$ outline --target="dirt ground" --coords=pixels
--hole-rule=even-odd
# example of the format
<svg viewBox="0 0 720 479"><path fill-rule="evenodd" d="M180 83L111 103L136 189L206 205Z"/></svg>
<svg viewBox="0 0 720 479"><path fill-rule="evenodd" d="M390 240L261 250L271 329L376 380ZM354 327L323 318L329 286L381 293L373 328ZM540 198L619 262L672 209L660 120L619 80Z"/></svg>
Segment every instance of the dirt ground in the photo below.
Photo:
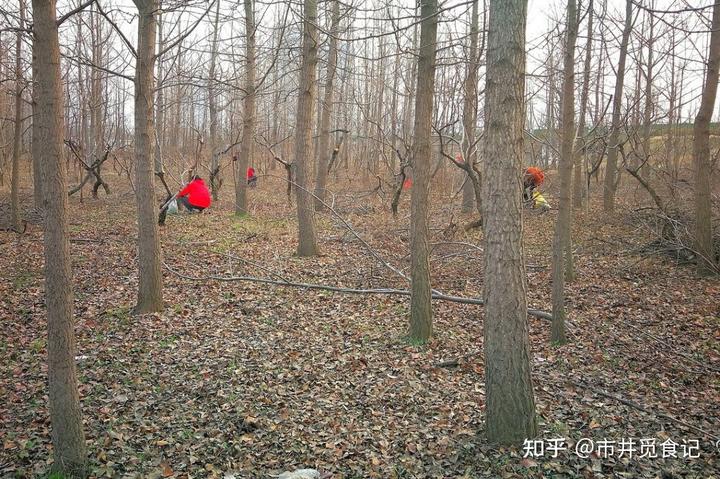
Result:
<svg viewBox="0 0 720 479"><path fill-rule="evenodd" d="M207 280L203 276L253 276L358 288L407 287L404 280L382 266L336 217L326 212L318 216L320 258L297 259L295 210L284 202L284 185L269 177L251 192L250 216L233 217L231 185L226 185L221 202L203 214L170 216L161 232L166 310L161 314L131 316L137 286L135 202L129 187L112 186L116 192L108 198L70 198L70 232L73 261L78 369L84 423L94 477L264 478L301 467L317 468L326 478L720 478L720 302L719 278L697 278L693 269L640 249L653 237L631 205L632 195L620 195L618 213L607 215L595 204L577 214L573 234L577 279L567 286L570 343L559 348L549 345L549 322L531 317L532 366L543 456L524 458L523 447L490 447L484 439L483 312L480 306L434 301L434 338L426 347L407 343L408 298L344 294L239 281ZM51 456L46 387L46 333L42 272L42 230L32 222L24 235L0 232L0 478L43 477ZM468 220L436 200L432 218L432 286L458 296L478 297L482 290L482 250L463 243L482 246L481 231L447 233L448 224ZM377 253L399 269L409 271L407 197L396 219L380 199L348 183L335 199L336 210ZM556 210L543 214L527 211L525 226L529 307L550 311L550 254ZM595 454L577 453L592 439ZM4 191L0 199L6 214L8 195ZM439 366L456 359L457 366Z"/></svg>

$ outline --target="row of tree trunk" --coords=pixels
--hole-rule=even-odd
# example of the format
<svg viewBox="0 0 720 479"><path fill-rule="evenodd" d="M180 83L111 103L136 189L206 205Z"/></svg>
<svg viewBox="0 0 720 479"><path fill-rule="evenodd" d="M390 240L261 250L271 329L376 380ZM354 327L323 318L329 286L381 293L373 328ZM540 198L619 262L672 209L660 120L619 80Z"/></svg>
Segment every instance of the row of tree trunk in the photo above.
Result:
<svg viewBox="0 0 720 479"><path fill-rule="evenodd" d="M485 259L484 264L485 304L485 350L488 436L491 442L516 443L537 433L531 375L522 230L521 180L525 113L525 0L489 0L488 46L485 100L484 167L480 206L484 222ZM48 320L49 399L56 470L72 477L85 475L87 460L81 420L74 359L73 300L67 225L67 174L63 157L63 120L58 29L55 0L33 0L33 50L34 108L32 152L39 181L44 219L46 297ZM134 0L140 16L135 83L135 130L139 281L136 313L158 311L163 308L160 246L156 221L154 104L155 92L154 76L158 1ZM428 209L438 1L424 0L420 4L421 24L412 160L415 178L411 201L411 288L410 339L425 342L432 334L431 286L428 259ZM313 157L312 125L316 97L315 80L318 41L316 0L304 0L303 52L297 110L295 156L299 257L318 254L314 222L314 200L309 181L309 160ZM561 117L563 132L560 163L560 207L554 245L553 286L553 341L564 342L563 258L569 243L571 172L578 156L574 118L574 53L579 19L575 0L568 0ZM716 95L720 62L720 1L714 4L708 68L699 112L695 124L695 148L697 242L703 271L712 269L714 262L710 213L710 177L709 124ZM624 63L631 24L631 0L628 0L614 103L606 178L605 208L613 208ZM243 138L244 158L251 157L255 91L254 38L255 26L251 0L245 0L246 26L248 34L244 131L250 136ZM331 46L325 97L326 108L330 108L337 45ZM473 8L470 79L474 78L478 26L476 1ZM241 162L235 209L241 214L247 211L244 195L244 166ZM473 161L474 123L466 122L465 162ZM321 112L321 136L319 157L328 153L326 110ZM340 20L337 1L333 8L333 30ZM475 96L472 82L467 82L465 97ZM316 196L321 199L325 188L318 179ZM18 40L15 52L20 59L22 45ZM20 151L17 135L14 139L15 155ZM465 114L474 119L472 103ZM13 159L13 177L19 160ZM20 215L13 209L13 222ZM23 92L16 91L16 102Z"/></svg>

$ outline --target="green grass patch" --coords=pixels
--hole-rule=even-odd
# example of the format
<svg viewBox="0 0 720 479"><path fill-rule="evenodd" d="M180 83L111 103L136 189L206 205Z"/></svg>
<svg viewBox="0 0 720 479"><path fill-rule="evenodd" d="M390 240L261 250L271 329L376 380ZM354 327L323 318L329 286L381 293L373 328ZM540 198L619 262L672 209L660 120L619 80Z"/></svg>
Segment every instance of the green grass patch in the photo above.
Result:
<svg viewBox="0 0 720 479"><path fill-rule="evenodd" d="M13 277L12 282L13 288L16 290L22 290L26 289L32 285L35 281L36 277L32 272L25 270L19 272Z"/></svg>
<svg viewBox="0 0 720 479"><path fill-rule="evenodd" d="M34 352L35 353L39 353L45 348L46 344L46 339L44 338L35 338L30 344L30 350Z"/></svg>
<svg viewBox="0 0 720 479"><path fill-rule="evenodd" d="M19 317L23 320L27 322L31 320L32 318L32 310L26 307L22 306L21 306L17 308L16 312Z"/></svg>
<svg viewBox="0 0 720 479"><path fill-rule="evenodd" d="M119 321L121 324L126 325L130 323L131 312L131 308L127 306L111 308L104 311L101 315L103 319L113 319Z"/></svg>
<svg viewBox="0 0 720 479"><path fill-rule="evenodd" d="M422 340L417 338L413 338L409 336L404 336L403 338L405 343L413 347L415 347L419 349L424 350L430 340Z"/></svg>
<svg viewBox="0 0 720 479"><path fill-rule="evenodd" d="M171 335L159 341L158 344L162 349L169 349L175 346L175 343L179 340L178 336Z"/></svg>

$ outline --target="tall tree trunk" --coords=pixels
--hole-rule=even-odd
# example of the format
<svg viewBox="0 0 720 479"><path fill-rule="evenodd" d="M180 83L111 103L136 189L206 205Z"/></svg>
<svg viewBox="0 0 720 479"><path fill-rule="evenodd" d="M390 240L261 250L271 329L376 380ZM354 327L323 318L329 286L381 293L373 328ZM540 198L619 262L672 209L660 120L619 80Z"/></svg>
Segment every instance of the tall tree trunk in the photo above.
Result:
<svg viewBox="0 0 720 479"><path fill-rule="evenodd" d="M155 174L162 178L164 174L163 155L165 143L165 110L165 98L163 85L164 79L164 62L161 58L157 58L157 76L158 80L155 109L156 143L156 148L154 158L154 164ZM158 34L158 52L162 51L164 47L162 12L157 14Z"/></svg>
<svg viewBox="0 0 720 479"><path fill-rule="evenodd" d="M273 84L278 85L278 86L272 96L272 110L274 113L271 117L272 124L271 131L271 142L276 145L280 140L281 115L280 104L281 94L282 94L279 81L279 74L280 66L276 63L273 68ZM271 158L270 161L270 170L275 170L278 162ZM279 31L275 33L280 39L280 33Z"/></svg>
<svg viewBox="0 0 720 479"><path fill-rule="evenodd" d="M380 171L380 167L383 157L385 146L385 141L383 129L384 118L386 81L385 76L385 55L386 47L384 39L382 37L379 41L379 58L376 63L377 67L377 82L374 87L377 93L377 97L375 100L375 111L373 116L376 122L375 130L378 137L375 142L376 154L374 157L373 173L377 176ZM378 26L379 31L382 28Z"/></svg>
<svg viewBox="0 0 720 479"><path fill-rule="evenodd" d="M462 193L462 212L470 212L475 205L475 189L473 185L476 179L472 168L476 158L474 142L475 142L475 128L477 116L477 73L479 65L478 50L478 39L479 33L478 18L479 0L474 0L472 6L472 14L470 32L470 47L467 71L464 87L463 122L463 137L462 149L463 159L470 167L465 173L465 178Z"/></svg>
<svg viewBox="0 0 720 479"><path fill-rule="evenodd" d="M590 83L590 75L592 56L593 16L593 0L589 0L587 8L587 37L586 41L580 107L578 118L577 137L580 141L574 157L573 204L576 208L581 208L583 199L582 159L586 154L585 148L586 146L585 129Z"/></svg>
<svg viewBox="0 0 720 479"><path fill-rule="evenodd" d="M102 81L101 72L96 68L91 68L89 77L90 83L90 130L89 134L90 140L88 147L91 151L93 156L97 158L103 150L103 141L104 135L103 126L103 112ZM92 60L94 65L103 68L102 35L100 17L98 13L92 12L91 17Z"/></svg>
<svg viewBox="0 0 720 479"><path fill-rule="evenodd" d="M237 164L238 169L236 185L236 197L235 214L240 215L247 214L247 189L246 172L248 165L252 165L254 149L254 137L256 120L255 113L256 94L255 89L255 37L256 29L254 19L253 0L244 0L246 32L246 94L244 98L243 129L241 149ZM309 124L308 128L312 128Z"/></svg>
<svg viewBox="0 0 720 479"><path fill-rule="evenodd" d="M621 129L621 112L626 60L629 40L632 26L632 0L626 0L626 11L625 24L620 45L619 60L616 76L616 81L613 100L613 108L611 130L609 139L608 152L604 184L603 204L604 210L609 212L614 210L615 196L617 185L617 178L618 173L617 162L619 144L619 137Z"/></svg>
<svg viewBox="0 0 720 479"><path fill-rule="evenodd" d="M175 88L175 109L172 123L174 127L174 131L178 133L179 138L175 147L175 153L177 153L180 148L184 148L187 144L185 140L188 125L184 125L183 118L183 107L185 95L185 86L179 83ZM175 66L175 74L179 79L182 75L183 55L179 54ZM182 49L182 41L178 48Z"/></svg>
<svg viewBox="0 0 720 479"><path fill-rule="evenodd" d="M551 330L551 342L555 344L563 344L567 341L565 331L565 296L564 292L565 280L564 262L567 245L570 241L571 211L572 206L570 198L575 139L574 106L575 97L574 92L574 57L578 26L576 0L567 0L566 37L564 55L564 68L562 98L562 140L559 170L560 183L559 204L559 210L556 222L553 249L553 271L552 280L553 318Z"/></svg>
<svg viewBox="0 0 720 479"><path fill-rule="evenodd" d="M63 123L62 112L63 98L60 69L60 54L55 0L33 0L33 70L35 74L35 113L37 152L41 156L44 169L43 184L45 271L45 288L48 330L47 348L48 352L49 405L51 422L54 462L53 468L66 477L86 477L87 456L82 423L75 363L75 347L71 261L67 231L67 199L65 162L63 158Z"/></svg>
<svg viewBox="0 0 720 479"><path fill-rule="evenodd" d="M395 174L396 168L396 156L395 152L397 147L398 133L398 89L400 70L401 55L396 55L395 58L393 73L393 81L391 103L391 144L392 150L389 157L390 163L390 173L391 177Z"/></svg>
<svg viewBox="0 0 720 479"><path fill-rule="evenodd" d="M209 71L208 86L208 96L210 123L210 152L211 158L210 175L209 179L213 200L217 202L221 183L219 175L219 157L217 131L218 114L217 109L217 95L215 87L216 81L216 71L218 51L219 15L221 0L216 0L216 9L215 14ZM250 3L250 10L252 13L252 2L248 0L246 4Z"/></svg>
<svg viewBox="0 0 720 479"><path fill-rule="evenodd" d="M410 72L406 82L408 89L405 98L403 112L404 112L403 125L403 137L407 145L410 142L411 127L413 120L413 106L415 95L416 70L418 65L418 63L413 56L410 63ZM413 25L413 36L411 50L413 53L417 50L418 32L417 25ZM416 6L416 13L417 11L417 4Z"/></svg>
<svg viewBox="0 0 720 479"><path fill-rule="evenodd" d="M554 165L555 159L554 147L555 145L555 67L555 46L548 41L548 78L547 85L546 124L546 142L545 149L546 151L544 167L549 168Z"/></svg>
<svg viewBox="0 0 720 479"><path fill-rule="evenodd" d="M647 42L648 46L648 53L644 95L645 99L643 115L642 151L643 157L640 162L647 161L650 156L650 139L653 108L652 83L654 79L653 73L654 63L654 44L655 40L654 35L654 17L652 13L648 12L649 26L649 34ZM654 8L654 0L649 7ZM642 176L642 169L637 172Z"/></svg>
<svg viewBox="0 0 720 479"><path fill-rule="evenodd" d="M42 162L40 160L43 154L42 145L39 140L41 134L38 126L38 122L33 120L32 125L32 142L30 146L30 154L32 155L33 177L33 201L36 210L42 211L44 204L44 194L43 189L44 187ZM38 88L33 88L32 97L33 95L32 107L33 119L38 115ZM32 77L36 79L38 75L37 68L37 63L35 60L35 51L37 47L35 43L35 39L33 36L33 50Z"/></svg>
<svg viewBox="0 0 720 479"><path fill-rule="evenodd" d="M298 225L298 245L297 252L298 256L316 256L319 252L316 237L312 196L310 192L309 169L309 162L312 157L312 129L313 109L315 105L317 52L318 45L317 30L317 0L304 0L304 26L302 63L300 73L297 111L296 115L295 142L296 194Z"/></svg>
<svg viewBox="0 0 720 479"><path fill-rule="evenodd" d="M330 131L330 121L333 110L334 86L334 79L336 71L337 59L337 34L339 30L340 16L340 4L339 0L334 0L332 6L331 33L329 47L327 73L325 85L324 98L322 105L322 114L320 124L320 137L318 142L317 163L315 194L317 198L315 200L315 210L320 212L324 208L323 203L326 196L326 191L329 157L331 153L329 149Z"/></svg>
<svg viewBox="0 0 720 479"><path fill-rule="evenodd" d="M530 369L530 348L527 315L526 283L522 239L522 168L524 152L525 30L527 0L490 0L485 105L485 122L483 188L483 226L485 235L484 278L485 321L484 328L484 342L486 377L486 427L489 443L522 443L523 439L535 437L537 431L533 389Z"/></svg>
<svg viewBox="0 0 720 479"><path fill-rule="evenodd" d="M432 122L437 33L437 0L422 0L420 12L422 18L417 83L417 91L415 104L414 143L412 162L414 181L411 196L410 238L411 256L411 298L409 339L414 342L424 343L432 336L432 318L430 272L428 256L428 222L430 171L432 156Z"/></svg>
<svg viewBox="0 0 720 479"><path fill-rule="evenodd" d="M33 199L35 210L41 211L43 207L43 173L42 164L40 160L41 154L41 145L37 139L40 135L35 121L33 119L32 126L32 138L31 149L33 176ZM35 118L37 113L37 100L34 88L33 90L33 104L32 106L33 118ZM33 79L37 79L37 74L35 69L35 65L33 62L32 73Z"/></svg>
<svg viewBox="0 0 720 479"><path fill-rule="evenodd" d="M712 174L709 139L710 135L710 123L716 98L720 66L720 1L716 0L714 4L706 75L700 107L694 123L694 140L693 147L695 171L695 207L697 266L699 273L704 274L717 271L717 265L713 243L713 231L711 205L711 178Z"/></svg>
<svg viewBox="0 0 720 479"><path fill-rule="evenodd" d="M11 223L13 228L17 231L21 231L20 220L19 193L20 184L20 159L22 143L22 97L23 87L22 64L22 31L17 31L16 36L15 79L15 110L12 165L11 176ZM24 0L19 0L20 20L20 29L24 28L25 24L25 4Z"/></svg>
<svg viewBox="0 0 720 479"><path fill-rule="evenodd" d="M156 0L133 0L139 12L138 40L135 85L135 117L136 191L138 215L138 251L139 273L138 298L134 311L137 314L161 311L164 305L162 295L161 254L156 215L156 198L154 186L154 127L153 123L154 103L154 78L155 48L157 25L155 17L157 6Z"/></svg>
<svg viewBox="0 0 720 479"><path fill-rule="evenodd" d="M675 163L675 145L676 141L674 135L676 111L677 88L676 73L676 59L675 50L676 46L675 37L675 30L673 29L671 33L671 45L670 60L671 64L670 69L670 89L668 101L668 123L666 145L666 169L671 172L672 187L671 192L674 196L675 185L677 178L676 171L674 167Z"/></svg>
<svg viewBox="0 0 720 479"><path fill-rule="evenodd" d="M89 77L90 103L90 123L89 138L90 142L88 148L90 154L86 155L89 161L93 162L100 158L104 149L104 122L105 100L103 96L103 80L101 71L97 68L91 68ZM91 12L91 17L92 63L100 68L104 68L104 57L102 45L103 39L101 18L97 12ZM101 185L108 194L109 187L98 179L91 192L94 198L98 198L98 190ZM102 165L98 163L97 170L99 179Z"/></svg>

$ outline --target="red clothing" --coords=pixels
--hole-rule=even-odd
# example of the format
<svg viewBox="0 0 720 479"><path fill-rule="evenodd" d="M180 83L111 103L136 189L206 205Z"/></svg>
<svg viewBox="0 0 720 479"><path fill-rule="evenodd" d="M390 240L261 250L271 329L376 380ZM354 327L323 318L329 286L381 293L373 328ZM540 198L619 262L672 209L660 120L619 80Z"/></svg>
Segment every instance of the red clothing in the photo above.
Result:
<svg viewBox="0 0 720 479"><path fill-rule="evenodd" d="M525 174L525 178L524 182L526 187L532 186L536 187L540 185L544 182L544 174L540 168L534 167L527 167Z"/></svg>
<svg viewBox="0 0 720 479"><path fill-rule="evenodd" d="M187 184L177 195L178 198L185 196L187 196L190 204L196 207L202 208L206 208L210 206L211 202L210 192L202 179L196 179Z"/></svg>
<svg viewBox="0 0 720 479"><path fill-rule="evenodd" d="M247 172L247 179L249 179L255 177L255 171L253 167L248 167Z"/></svg>

